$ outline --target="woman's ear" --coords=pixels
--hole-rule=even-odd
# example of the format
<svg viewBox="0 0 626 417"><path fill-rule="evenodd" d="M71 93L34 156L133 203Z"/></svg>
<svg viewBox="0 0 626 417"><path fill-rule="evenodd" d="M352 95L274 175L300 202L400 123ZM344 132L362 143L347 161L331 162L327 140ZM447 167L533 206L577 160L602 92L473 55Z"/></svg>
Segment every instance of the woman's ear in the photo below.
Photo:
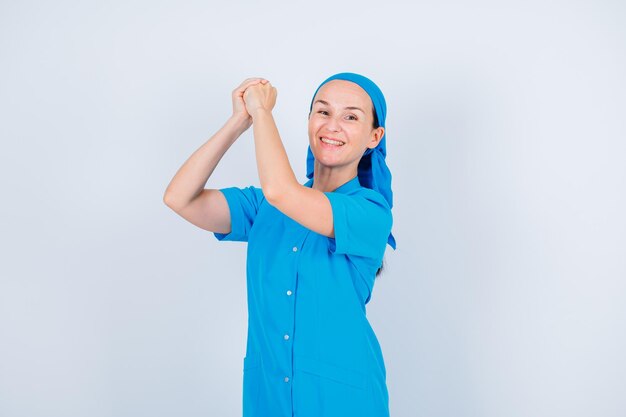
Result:
<svg viewBox="0 0 626 417"><path fill-rule="evenodd" d="M366 147L371 148L375 148L380 142L384 134L385 128L383 127L378 127L375 129L373 129L373 134L372 138Z"/></svg>

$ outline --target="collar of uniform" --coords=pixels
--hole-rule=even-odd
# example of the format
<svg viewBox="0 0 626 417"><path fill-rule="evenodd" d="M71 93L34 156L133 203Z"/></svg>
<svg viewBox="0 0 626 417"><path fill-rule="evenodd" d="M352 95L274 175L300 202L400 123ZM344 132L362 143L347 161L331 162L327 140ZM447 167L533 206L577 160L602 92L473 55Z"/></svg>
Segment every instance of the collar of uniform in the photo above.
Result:
<svg viewBox="0 0 626 417"><path fill-rule="evenodd" d="M361 187L358 175L352 179L339 186L339 187L332 191L333 192L338 192L345 193L355 189L357 189ZM310 179L304 184L307 187L311 188L313 184L314 180L314 177Z"/></svg>

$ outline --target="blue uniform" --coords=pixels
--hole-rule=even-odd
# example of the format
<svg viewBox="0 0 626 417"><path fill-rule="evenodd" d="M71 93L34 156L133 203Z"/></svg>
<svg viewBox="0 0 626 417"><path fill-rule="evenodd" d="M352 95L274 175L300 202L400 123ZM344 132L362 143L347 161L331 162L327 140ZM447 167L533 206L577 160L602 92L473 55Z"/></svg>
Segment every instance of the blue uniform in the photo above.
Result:
<svg viewBox="0 0 626 417"><path fill-rule="evenodd" d="M266 201L260 188L252 186L243 188L231 187L219 189L226 198L230 211L232 228L229 234L213 233L218 240L247 242L247 283L248 329L246 355L243 361L243 417L388 417L389 413L385 366L380 346L367 318L365 304L370 300L376 271L381 265L392 223L391 209L383 196L376 191L362 186L357 176L333 191L325 193L332 207L335 237L331 238L311 231L285 215ZM313 183L311 179L303 185L310 188Z"/></svg>

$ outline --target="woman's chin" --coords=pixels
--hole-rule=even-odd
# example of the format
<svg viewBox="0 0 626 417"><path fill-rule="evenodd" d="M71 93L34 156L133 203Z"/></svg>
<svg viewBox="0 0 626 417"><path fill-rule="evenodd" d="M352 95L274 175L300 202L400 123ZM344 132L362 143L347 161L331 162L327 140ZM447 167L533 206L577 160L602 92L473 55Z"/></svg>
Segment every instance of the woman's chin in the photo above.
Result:
<svg viewBox="0 0 626 417"><path fill-rule="evenodd" d="M325 164L326 165L334 165L341 162L342 158L340 158L333 152L326 151L317 149L316 152L313 152L315 159Z"/></svg>
<svg viewBox="0 0 626 417"><path fill-rule="evenodd" d="M331 158L322 156L321 158L316 158L316 163L317 163L319 167L323 167L325 169L329 169L336 170L342 167L345 165L344 161L337 158Z"/></svg>

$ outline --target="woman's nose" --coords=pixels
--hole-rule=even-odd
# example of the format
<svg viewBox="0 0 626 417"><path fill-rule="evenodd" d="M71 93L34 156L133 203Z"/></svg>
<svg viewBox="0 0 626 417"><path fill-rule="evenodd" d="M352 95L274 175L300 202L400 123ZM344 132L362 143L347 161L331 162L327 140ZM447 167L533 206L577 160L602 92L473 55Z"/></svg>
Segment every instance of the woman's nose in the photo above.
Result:
<svg viewBox="0 0 626 417"><path fill-rule="evenodd" d="M329 118L327 121L326 125L327 129L334 131L336 131L340 130L340 125L335 118Z"/></svg>

